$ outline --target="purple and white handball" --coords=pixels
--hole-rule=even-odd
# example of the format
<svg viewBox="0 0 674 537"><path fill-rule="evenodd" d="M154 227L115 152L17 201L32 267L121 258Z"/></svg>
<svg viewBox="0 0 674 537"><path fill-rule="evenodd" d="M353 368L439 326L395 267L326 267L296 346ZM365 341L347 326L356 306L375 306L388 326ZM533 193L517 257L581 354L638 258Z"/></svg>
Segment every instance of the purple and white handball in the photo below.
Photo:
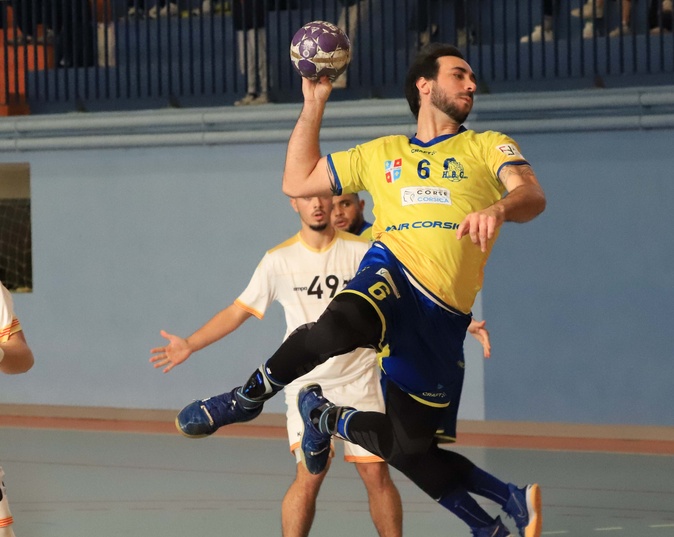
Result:
<svg viewBox="0 0 674 537"><path fill-rule="evenodd" d="M295 70L302 76L314 80L324 76L328 77L333 81L346 69L350 61L350 40L343 30L328 22L322 21L314 21L306 24L295 33L290 46L290 57Z"/></svg>

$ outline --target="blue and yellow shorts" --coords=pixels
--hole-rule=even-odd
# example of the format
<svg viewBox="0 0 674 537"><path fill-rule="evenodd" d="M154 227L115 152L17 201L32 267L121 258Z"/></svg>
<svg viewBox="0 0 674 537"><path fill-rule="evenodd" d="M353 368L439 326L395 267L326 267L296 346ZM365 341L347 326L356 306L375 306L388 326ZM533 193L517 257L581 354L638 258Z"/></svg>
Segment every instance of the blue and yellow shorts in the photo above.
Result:
<svg viewBox="0 0 674 537"><path fill-rule="evenodd" d="M401 389L424 404L441 407L454 405L458 408L465 368L463 349L464 340L471 317L443 305L419 284L383 244L376 242L365 255L355 276L341 293L356 293L370 302L379 314L383 327L379 350L380 365L385 375Z"/></svg>

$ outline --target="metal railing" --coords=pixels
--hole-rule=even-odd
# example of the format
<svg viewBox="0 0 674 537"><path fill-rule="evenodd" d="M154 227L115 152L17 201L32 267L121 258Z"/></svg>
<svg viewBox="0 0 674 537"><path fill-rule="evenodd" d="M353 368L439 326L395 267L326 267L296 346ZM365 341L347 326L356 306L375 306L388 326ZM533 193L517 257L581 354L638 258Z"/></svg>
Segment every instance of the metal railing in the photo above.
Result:
<svg viewBox="0 0 674 537"><path fill-rule="evenodd" d="M0 0L3 25L0 56L0 105L29 108L33 114L79 110L130 110L147 108L208 106L232 104L251 90L245 72L266 60L260 69L252 69L255 93L267 92L270 101L294 102L300 99L300 81L289 60L289 43L295 31L309 20L326 20L341 24L353 37L353 57L345 87L332 93L335 99L400 97L405 71L416 50L429 40L458 44L477 75L483 92L528 91L599 86L616 87L674 83L674 48L671 0L358 0L190 0L169 0L157 6L154 0ZM247 20L251 29L239 31L243 19ZM251 32L265 39L244 39ZM256 9L262 10L261 19L253 16Z"/></svg>

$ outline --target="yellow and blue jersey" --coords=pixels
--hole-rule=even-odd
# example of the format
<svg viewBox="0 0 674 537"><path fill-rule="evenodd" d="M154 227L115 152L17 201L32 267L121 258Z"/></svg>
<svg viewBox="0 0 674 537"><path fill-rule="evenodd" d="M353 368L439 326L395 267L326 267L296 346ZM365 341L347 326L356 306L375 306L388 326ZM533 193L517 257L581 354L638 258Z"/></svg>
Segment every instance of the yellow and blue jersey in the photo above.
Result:
<svg viewBox="0 0 674 537"><path fill-rule="evenodd" d="M372 239L372 225L370 222L364 221L363 224L356 234L366 239L371 241Z"/></svg>
<svg viewBox="0 0 674 537"><path fill-rule="evenodd" d="M328 155L328 161L339 194L367 190L372 197L375 220L372 229L372 239L382 242L425 289L441 302L463 313L469 313L477 293L482 285L484 267L497 235L490 242L485 253L467 237L457 241L456 230L467 214L484 209L499 200L505 193L505 188L497 176L504 165L527 164L515 142L504 134L491 131L480 134L462 127L456 135L442 135L427 143L400 135L382 137L347 150Z"/></svg>

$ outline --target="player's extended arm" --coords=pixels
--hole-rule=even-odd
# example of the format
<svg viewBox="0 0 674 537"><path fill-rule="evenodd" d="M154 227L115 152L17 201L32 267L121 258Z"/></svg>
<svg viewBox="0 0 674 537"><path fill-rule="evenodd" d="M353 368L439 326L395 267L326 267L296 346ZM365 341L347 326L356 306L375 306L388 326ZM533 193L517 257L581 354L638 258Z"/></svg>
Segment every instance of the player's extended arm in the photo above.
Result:
<svg viewBox="0 0 674 537"><path fill-rule="evenodd" d="M296 125L292 132L288 145L282 187L284 193L290 197L323 196L331 195L333 191L333 182L330 176L327 163L327 158L321 156L319 135L326 104L331 91L332 85L328 78L324 77L318 81L312 81L306 78L302 78L302 87L304 98L304 104Z"/></svg>
<svg viewBox="0 0 674 537"><path fill-rule="evenodd" d="M508 192L505 197L483 210L468 214L457 229L457 240L466 235L470 235L471 241L475 244L480 245L482 252L486 251L488 243L493 237L496 230L506 221L523 223L532 220L545 209L546 203L545 195L530 165L509 165L502 168L499 178Z"/></svg>
<svg viewBox="0 0 674 537"><path fill-rule="evenodd" d="M165 346L151 349L152 356L150 360L155 368L165 367L162 372L166 373L189 358L191 354L226 336L241 326L252 314L233 303L218 313L192 335L187 338L182 338L162 330L160 334L170 342Z"/></svg>
<svg viewBox="0 0 674 537"><path fill-rule="evenodd" d="M485 358L490 358L491 347L490 340L489 332L486 328L486 320L478 321L474 320L476 319L472 319L468 328L468 332L482 345L483 349L483 353Z"/></svg>
<svg viewBox="0 0 674 537"><path fill-rule="evenodd" d="M11 335L7 341L0 344L0 353L3 357L0 361L0 372L7 374L17 374L24 373L31 369L34 363L34 358L31 350L26 341L22 330Z"/></svg>

